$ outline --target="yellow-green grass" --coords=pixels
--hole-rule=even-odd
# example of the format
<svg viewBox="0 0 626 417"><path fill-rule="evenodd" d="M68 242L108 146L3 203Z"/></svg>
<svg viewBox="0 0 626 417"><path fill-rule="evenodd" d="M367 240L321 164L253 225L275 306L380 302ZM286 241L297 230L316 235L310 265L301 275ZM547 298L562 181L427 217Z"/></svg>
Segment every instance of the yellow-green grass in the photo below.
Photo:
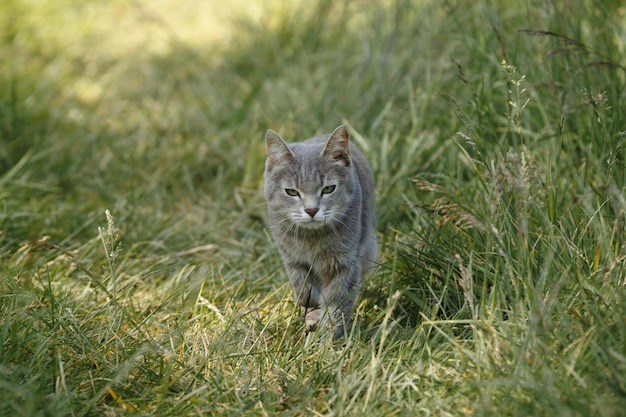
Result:
<svg viewBox="0 0 626 417"><path fill-rule="evenodd" d="M618 1L408 1L230 2L8 0L0 10L0 416L156 415L351 415L620 416L626 404L626 225L624 148L626 144L626 8ZM291 141L329 131L342 122L370 160L376 175L381 249L380 266L362 286L352 329L340 344L322 330L305 335L303 317L292 302L288 280L267 229L262 190L265 129L272 128Z"/></svg>

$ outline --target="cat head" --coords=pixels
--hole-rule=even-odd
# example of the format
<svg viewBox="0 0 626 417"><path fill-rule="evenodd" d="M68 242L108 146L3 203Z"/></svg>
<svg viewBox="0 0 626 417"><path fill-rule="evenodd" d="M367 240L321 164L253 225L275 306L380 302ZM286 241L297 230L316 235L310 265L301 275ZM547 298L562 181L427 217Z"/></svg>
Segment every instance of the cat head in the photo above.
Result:
<svg viewBox="0 0 626 417"><path fill-rule="evenodd" d="M339 126L331 134L314 138L300 143L288 144L274 131L268 130L266 134L266 150L267 154L264 179L265 193L272 226L299 229L319 229L326 226L333 227L340 222L350 207L355 189L355 177L350 154L350 144L347 131L344 126Z"/></svg>

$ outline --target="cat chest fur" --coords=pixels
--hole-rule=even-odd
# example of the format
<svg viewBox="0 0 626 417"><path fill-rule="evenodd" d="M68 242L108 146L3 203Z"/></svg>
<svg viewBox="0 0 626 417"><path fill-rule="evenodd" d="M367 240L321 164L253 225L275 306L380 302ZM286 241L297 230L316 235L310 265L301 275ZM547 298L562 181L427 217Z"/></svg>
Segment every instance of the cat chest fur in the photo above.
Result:
<svg viewBox="0 0 626 417"><path fill-rule="evenodd" d="M354 241L342 241L338 242L332 238L325 238L319 235L315 237L311 236L303 237L301 232L297 237L287 236L278 246L283 259L284 263L307 271L310 282L319 285L330 285L333 279L344 279L351 268L355 267L354 263L358 261L358 243Z"/></svg>

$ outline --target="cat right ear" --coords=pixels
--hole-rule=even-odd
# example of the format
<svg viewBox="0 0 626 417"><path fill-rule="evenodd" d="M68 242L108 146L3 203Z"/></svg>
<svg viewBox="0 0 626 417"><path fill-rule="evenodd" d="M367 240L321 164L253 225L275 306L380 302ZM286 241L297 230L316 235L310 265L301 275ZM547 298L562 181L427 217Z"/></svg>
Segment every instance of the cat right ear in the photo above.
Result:
<svg viewBox="0 0 626 417"><path fill-rule="evenodd" d="M271 167L276 164L289 160L293 157L293 154L286 143L279 134L270 129L268 129L266 133L265 140L266 144L267 166Z"/></svg>
<svg viewBox="0 0 626 417"><path fill-rule="evenodd" d="M330 134L326 144L322 152L322 155L328 157L345 165L345 166L349 166L351 162L350 161L349 140L348 133L344 126L340 125Z"/></svg>

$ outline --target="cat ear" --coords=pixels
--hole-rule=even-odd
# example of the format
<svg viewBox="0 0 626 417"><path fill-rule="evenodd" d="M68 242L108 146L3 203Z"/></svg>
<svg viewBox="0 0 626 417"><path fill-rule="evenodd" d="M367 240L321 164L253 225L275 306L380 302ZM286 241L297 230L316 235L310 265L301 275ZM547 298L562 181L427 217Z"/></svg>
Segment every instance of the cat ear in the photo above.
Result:
<svg viewBox="0 0 626 417"><path fill-rule="evenodd" d="M266 147L267 163L269 168L273 165L289 159L293 157L293 153L285 142L280 136L279 134L270 129L268 129L265 137Z"/></svg>
<svg viewBox="0 0 626 417"><path fill-rule="evenodd" d="M323 156L330 158L349 166L350 164L349 141L349 137L347 131L342 124L331 133L327 142L322 152Z"/></svg>

